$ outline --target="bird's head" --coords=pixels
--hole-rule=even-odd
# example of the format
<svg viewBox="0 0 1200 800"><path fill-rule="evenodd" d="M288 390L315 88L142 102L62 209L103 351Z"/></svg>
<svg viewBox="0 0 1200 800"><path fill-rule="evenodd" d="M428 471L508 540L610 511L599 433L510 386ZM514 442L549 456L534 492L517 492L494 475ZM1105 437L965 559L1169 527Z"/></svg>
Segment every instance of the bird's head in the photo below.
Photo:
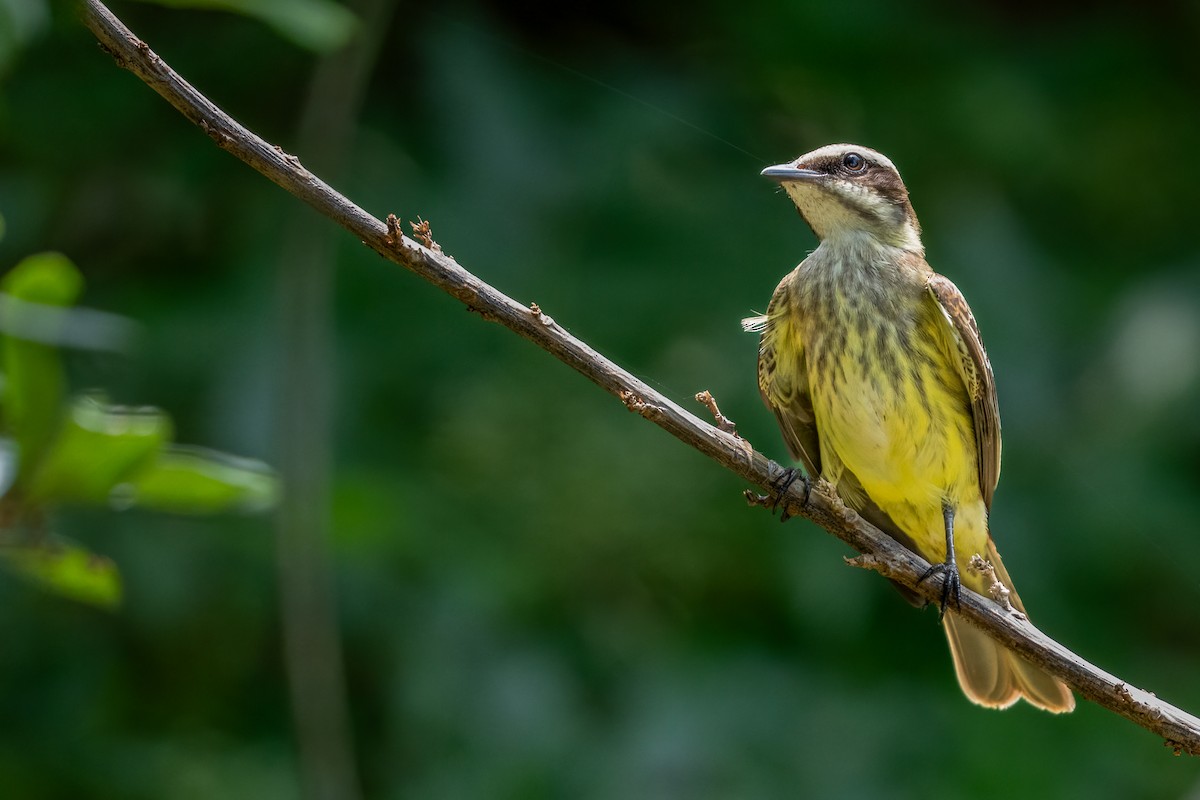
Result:
<svg viewBox="0 0 1200 800"><path fill-rule="evenodd" d="M836 144L819 148L790 162L763 169L762 175L777 181L782 185L805 220L820 240L836 239L842 236L868 235L885 244L915 251L922 251L919 225L908 198L908 192L894 164L883 154L858 145Z"/></svg>

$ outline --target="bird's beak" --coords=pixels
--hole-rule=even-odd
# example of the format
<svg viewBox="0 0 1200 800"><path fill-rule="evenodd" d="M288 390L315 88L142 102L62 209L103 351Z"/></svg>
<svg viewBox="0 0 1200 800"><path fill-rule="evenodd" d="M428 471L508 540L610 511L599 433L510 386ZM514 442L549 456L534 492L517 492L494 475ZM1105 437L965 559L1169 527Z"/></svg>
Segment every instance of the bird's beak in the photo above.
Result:
<svg viewBox="0 0 1200 800"><path fill-rule="evenodd" d="M797 181L801 182L810 181L823 177L825 174L814 170L798 168L792 164L781 164L768 167L761 171L761 175L770 179L780 182Z"/></svg>

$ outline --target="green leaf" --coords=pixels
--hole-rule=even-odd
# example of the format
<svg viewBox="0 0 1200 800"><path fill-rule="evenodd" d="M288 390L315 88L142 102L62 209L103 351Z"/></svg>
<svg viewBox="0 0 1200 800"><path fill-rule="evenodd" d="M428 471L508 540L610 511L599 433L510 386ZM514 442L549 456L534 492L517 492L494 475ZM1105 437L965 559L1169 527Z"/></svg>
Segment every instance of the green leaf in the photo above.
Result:
<svg viewBox="0 0 1200 800"><path fill-rule="evenodd" d="M276 504L280 490L275 473L263 463L207 450L169 445L173 427L167 414L155 408L127 408L105 404L99 398L86 396L75 399L60 432L36 472L28 479L24 498L34 504L76 503L111 506L120 509L136 506L176 513L203 514L231 511L252 512L269 509Z"/></svg>
<svg viewBox="0 0 1200 800"><path fill-rule="evenodd" d="M73 306L83 290L83 277L71 261L62 253L48 252L28 256L20 262L0 280L0 292L14 296L25 302L64 307Z"/></svg>
<svg viewBox="0 0 1200 800"><path fill-rule="evenodd" d="M101 505L109 503L113 488L129 479L153 461L172 435L172 425L166 414L154 408L127 408L108 405L93 397L83 396L73 402L60 432L37 469L29 478L25 496L34 503L69 502Z"/></svg>
<svg viewBox="0 0 1200 800"><path fill-rule="evenodd" d="M18 443L23 471L34 468L53 436L60 420L65 389L65 377L57 347L8 334L3 336L0 351L3 357L6 380L2 404L5 423ZM0 292L19 302L5 302L1 307L9 330L38 329L43 331L62 322L52 311L73 305L84 288L82 276L69 259L59 253L42 253L25 258L0 280Z"/></svg>
<svg viewBox="0 0 1200 800"><path fill-rule="evenodd" d="M56 540L43 547L0 548L0 562L17 574L38 584L49 590L72 599L110 610L120 604L122 595L122 583L118 569L111 560L92 553L76 545Z"/></svg>
<svg viewBox="0 0 1200 800"><path fill-rule="evenodd" d="M154 462L113 493L112 500L116 506L137 506L176 513L205 514L232 511L250 513L268 510L277 504L280 492L278 477L270 468L260 462L197 448L185 447L172 447L164 450Z"/></svg>
<svg viewBox="0 0 1200 800"><path fill-rule="evenodd" d="M270 26L281 36L306 49L320 53L328 53L345 45L353 34L358 21L354 14L343 6L329 0L139 0L144 2L177 8L190 8L228 11L257 19Z"/></svg>

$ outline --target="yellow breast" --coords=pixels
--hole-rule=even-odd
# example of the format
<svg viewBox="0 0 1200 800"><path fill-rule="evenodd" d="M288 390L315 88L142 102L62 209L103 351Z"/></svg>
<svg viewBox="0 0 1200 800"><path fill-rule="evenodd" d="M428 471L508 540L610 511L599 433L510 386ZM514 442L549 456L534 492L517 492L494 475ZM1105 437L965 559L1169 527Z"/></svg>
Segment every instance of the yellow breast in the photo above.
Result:
<svg viewBox="0 0 1200 800"><path fill-rule="evenodd" d="M962 546L979 552L986 538L986 520L979 488L975 438L968 397L926 305L914 314L888 318L875 315L862 317L846 304L830 327L806 326L811 349L807 365L817 427L820 436L824 477L837 484L844 469L853 473L869 497L928 555L944 554L942 504L948 502L974 520L963 520Z"/></svg>

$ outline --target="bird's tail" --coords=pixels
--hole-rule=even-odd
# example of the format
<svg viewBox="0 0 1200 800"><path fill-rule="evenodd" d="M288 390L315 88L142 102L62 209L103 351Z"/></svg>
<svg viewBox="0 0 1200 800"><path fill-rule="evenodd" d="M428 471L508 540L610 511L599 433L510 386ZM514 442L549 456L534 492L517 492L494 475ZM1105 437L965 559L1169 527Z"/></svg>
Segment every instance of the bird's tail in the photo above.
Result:
<svg viewBox="0 0 1200 800"><path fill-rule="evenodd" d="M961 689L972 702L991 708L1007 708L1022 698L1035 706L1054 713L1071 712L1075 706L1073 694L1065 684L1001 645L954 612L947 610L943 622ZM986 556L995 568L997 576L1010 590L1010 600L1017 609L1024 612L1023 606L989 536Z"/></svg>

